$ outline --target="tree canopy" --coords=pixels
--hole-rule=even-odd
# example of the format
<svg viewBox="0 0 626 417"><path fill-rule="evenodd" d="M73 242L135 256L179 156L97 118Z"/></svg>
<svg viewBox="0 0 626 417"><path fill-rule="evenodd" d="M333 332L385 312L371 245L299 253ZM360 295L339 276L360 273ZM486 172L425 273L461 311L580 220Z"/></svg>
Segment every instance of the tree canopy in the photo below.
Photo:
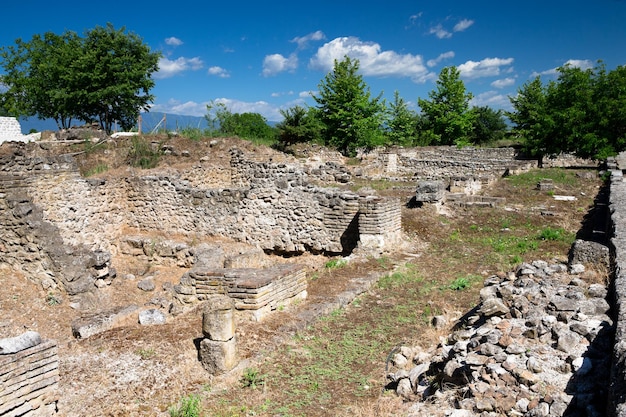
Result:
<svg viewBox="0 0 626 417"><path fill-rule="evenodd" d="M359 60L352 60L347 56L341 61L335 60L333 70L325 76L319 85L319 94L313 97L317 104L319 120L322 124L322 136L326 144L333 146L345 154L353 155L359 148L370 149L383 144L384 140L382 128L384 113L384 103L381 99L381 95L372 98L369 88L364 81L362 75L358 74L359 66Z"/></svg>
<svg viewBox="0 0 626 417"><path fill-rule="evenodd" d="M517 96L510 98L514 110L508 114L515 125L514 130L524 141L525 149L531 154L540 158L556 155L562 152L571 152L581 157L588 157L602 159L625 149L626 141L626 68L620 67L607 73L603 65L599 64L596 68L588 69L566 66L557 69L558 75L557 79L544 85L539 77L523 85L518 91Z"/></svg>
<svg viewBox="0 0 626 417"><path fill-rule="evenodd" d="M467 92L464 84L460 77L460 72L455 66L443 68L436 83L438 88L429 93L430 100L418 99L418 103L424 117L424 126L431 134L432 145L462 145L470 143L470 137L475 115L470 109L469 104L473 94Z"/></svg>
<svg viewBox="0 0 626 417"><path fill-rule="evenodd" d="M42 35L36 35L28 42L17 39L14 46L0 48L0 63L5 72L0 79L6 90L0 93L0 106L13 116L37 116L41 119L54 118L59 128L68 128L74 118L88 123L97 120L102 128L110 133L114 123L119 123L124 130L133 127L140 110L146 110L153 97L149 92L154 85L151 75L158 70L158 60L161 53L152 52L136 34L126 32L124 28L117 30L110 24L105 27L97 27L88 31L81 37L74 32L66 31L61 35L48 32Z"/></svg>
<svg viewBox="0 0 626 417"><path fill-rule="evenodd" d="M207 107L207 113L205 117L209 124L211 130L215 133L223 135L231 135L249 139L260 139L269 143L273 142L276 137L276 130L268 125L267 121L261 114L248 112L240 113L234 113L229 110L224 103L211 102Z"/></svg>

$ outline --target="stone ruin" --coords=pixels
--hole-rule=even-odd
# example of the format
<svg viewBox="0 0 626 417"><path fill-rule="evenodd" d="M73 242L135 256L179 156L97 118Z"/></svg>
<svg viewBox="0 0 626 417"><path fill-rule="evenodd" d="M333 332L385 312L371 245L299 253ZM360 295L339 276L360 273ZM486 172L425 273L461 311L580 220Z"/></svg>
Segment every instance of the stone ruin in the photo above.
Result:
<svg viewBox="0 0 626 417"><path fill-rule="evenodd" d="M40 133L31 134L27 135L22 134L21 127L18 120L13 117L0 117L0 145L4 142L30 142L38 139L41 137Z"/></svg>
<svg viewBox="0 0 626 417"><path fill-rule="evenodd" d="M590 284L581 277L585 268L580 264L568 265L536 261L531 264L523 264L509 273L488 277L481 292L479 305L460 319L456 330L446 337L442 337L440 345L429 350L407 347L398 350L392 361L397 370L387 374L391 385L402 397L416 402L408 415L457 416L594 416L605 415L611 364L610 352L615 328L607 299L607 287L602 283Z"/></svg>
<svg viewBox="0 0 626 417"><path fill-rule="evenodd" d="M38 333L30 331L14 338L0 339L0 415L18 417L49 417L57 415L59 368L59 361L57 351L57 342L50 340L42 340Z"/></svg>

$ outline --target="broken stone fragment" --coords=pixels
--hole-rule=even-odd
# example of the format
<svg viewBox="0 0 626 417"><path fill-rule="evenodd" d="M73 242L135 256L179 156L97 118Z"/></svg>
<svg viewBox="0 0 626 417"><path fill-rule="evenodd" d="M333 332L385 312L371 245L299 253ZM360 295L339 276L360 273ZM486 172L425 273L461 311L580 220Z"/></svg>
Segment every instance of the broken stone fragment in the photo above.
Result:
<svg viewBox="0 0 626 417"><path fill-rule="evenodd" d="M496 315L501 316L506 314L509 312L509 308L498 298L493 297L483 301L483 302L479 310L480 313L487 317Z"/></svg>

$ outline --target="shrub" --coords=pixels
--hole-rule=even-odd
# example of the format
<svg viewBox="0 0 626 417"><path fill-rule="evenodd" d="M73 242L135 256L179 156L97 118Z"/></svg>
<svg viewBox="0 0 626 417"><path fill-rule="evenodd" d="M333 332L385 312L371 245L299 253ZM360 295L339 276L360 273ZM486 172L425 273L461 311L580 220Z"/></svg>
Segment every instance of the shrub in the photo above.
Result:
<svg viewBox="0 0 626 417"><path fill-rule="evenodd" d="M161 155L160 148L161 143L155 150L149 141L142 137L133 137L131 141L131 145L128 156L130 164L135 167L139 167L143 169L147 169L156 167L159 161Z"/></svg>

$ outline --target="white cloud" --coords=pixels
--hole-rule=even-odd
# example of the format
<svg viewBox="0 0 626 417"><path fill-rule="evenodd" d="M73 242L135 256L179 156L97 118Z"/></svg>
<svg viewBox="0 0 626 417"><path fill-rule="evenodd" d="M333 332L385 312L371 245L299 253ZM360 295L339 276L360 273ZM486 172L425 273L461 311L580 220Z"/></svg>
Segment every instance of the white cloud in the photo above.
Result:
<svg viewBox="0 0 626 417"><path fill-rule="evenodd" d="M282 119L278 107L269 103L264 101L250 102L238 101L240 100L225 98L218 98L214 100L215 103L223 103L232 113L258 113L265 117L268 121L273 121Z"/></svg>
<svg viewBox="0 0 626 417"><path fill-rule="evenodd" d="M508 58L504 59L498 58L486 58L478 62L472 61L468 61L465 63L458 66L461 77L468 78L476 78L494 76L498 76L501 72L501 67L508 66L512 64L514 60L513 58ZM505 72L510 69L506 67Z"/></svg>
<svg viewBox="0 0 626 417"><path fill-rule="evenodd" d="M170 37L165 39L165 43L168 45L173 46L179 46L183 44L182 40L179 39L175 37Z"/></svg>
<svg viewBox="0 0 626 417"><path fill-rule="evenodd" d="M294 92L293 91L289 91L287 92L275 92L271 93L271 97L277 98L275 97L281 97L286 95L289 96L294 94Z"/></svg>
<svg viewBox="0 0 626 417"><path fill-rule="evenodd" d="M438 24L430 28L429 34L434 35L440 39L445 39L453 37L453 33L460 32L464 31L473 25L475 21L468 19L462 19L455 24L451 31L445 28L442 24Z"/></svg>
<svg viewBox="0 0 626 417"><path fill-rule="evenodd" d="M463 19L456 24L453 29L454 32L459 32L463 31L467 29L474 24L474 21L472 20L467 19Z"/></svg>
<svg viewBox="0 0 626 417"><path fill-rule="evenodd" d="M263 69L262 74L266 77L272 76L285 71L292 71L296 69L298 65L298 59L296 55L292 54L287 58L280 54L273 54L265 56L263 63Z"/></svg>
<svg viewBox="0 0 626 417"><path fill-rule="evenodd" d="M393 51L381 51L381 46L373 42L365 42L355 37L339 37L323 45L311 59L309 64L311 68L326 71L332 70L335 60L341 61L346 55L353 59L358 59L362 74L368 76L388 76L409 77L416 82L424 82L433 76L426 67L421 56L409 54L399 54Z"/></svg>
<svg viewBox="0 0 626 417"><path fill-rule="evenodd" d="M434 34L437 38L442 39L448 38L452 37L452 33L444 29L442 25L438 24L429 30L429 34Z"/></svg>
<svg viewBox="0 0 626 417"><path fill-rule="evenodd" d="M297 37L293 38L290 42L297 43L299 49L305 49L310 41L318 41L326 39L325 35L322 31L318 30L318 31L310 33L306 35L301 37Z"/></svg>
<svg viewBox="0 0 626 417"><path fill-rule="evenodd" d="M509 111L512 110L512 106L508 96L500 93L496 91L488 91L477 95L470 100L470 106L482 107L483 106L488 106L494 109L500 109Z"/></svg>
<svg viewBox="0 0 626 417"><path fill-rule="evenodd" d="M569 66L575 68L580 68L581 70L585 70L593 68L594 64L591 60L581 60L571 59L567 61L561 66ZM535 72L531 73L531 77L535 77L543 75L550 76L558 74L557 67L539 72Z"/></svg>
<svg viewBox="0 0 626 417"><path fill-rule="evenodd" d="M282 119L279 111L279 107L263 101L251 102L247 102L226 98L217 98L212 102L224 104L228 110L234 113L247 113L245 112L259 113L269 121L278 121ZM153 104L150 110L155 112L204 117L207 113L207 106L211 101L200 102L188 101L183 103L171 98L166 104ZM289 103L285 105L289 107Z"/></svg>
<svg viewBox="0 0 626 417"><path fill-rule="evenodd" d="M153 104L150 109L151 111L182 115L196 116L200 117L206 115L206 106L210 102L204 102L200 103L189 101L182 103L174 99L170 99L166 104Z"/></svg>
<svg viewBox="0 0 626 417"><path fill-rule="evenodd" d="M298 96L301 98L308 98L312 97L317 94L317 91L303 91L298 94Z"/></svg>
<svg viewBox="0 0 626 417"><path fill-rule="evenodd" d="M447 59L453 58L456 54L452 51L448 51L439 55L437 58L429 60L427 62L428 67L433 67L437 65L444 60Z"/></svg>
<svg viewBox="0 0 626 417"><path fill-rule="evenodd" d="M218 66L213 66L208 69L208 74L217 76L221 78L229 78L230 76L229 72L223 68L222 68Z"/></svg>
<svg viewBox="0 0 626 417"><path fill-rule="evenodd" d="M190 58L180 57L175 60L171 60L162 56L158 61L159 70L154 76L158 79L168 78L188 70L197 70L202 68L203 64L202 60L198 57Z"/></svg>
<svg viewBox="0 0 626 417"><path fill-rule="evenodd" d="M515 83L515 79L510 77L507 77L507 78L496 80L491 83L491 86L499 89L507 87L512 85Z"/></svg>

